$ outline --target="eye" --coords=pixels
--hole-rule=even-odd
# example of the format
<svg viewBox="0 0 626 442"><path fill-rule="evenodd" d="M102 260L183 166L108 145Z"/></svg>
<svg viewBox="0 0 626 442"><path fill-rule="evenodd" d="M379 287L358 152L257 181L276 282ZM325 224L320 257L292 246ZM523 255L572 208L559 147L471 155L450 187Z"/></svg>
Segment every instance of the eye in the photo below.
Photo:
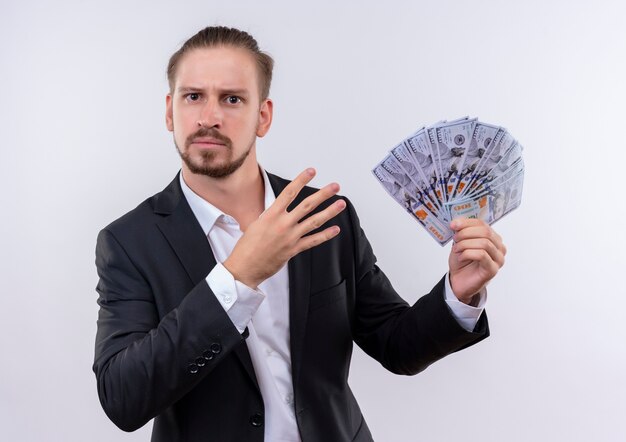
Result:
<svg viewBox="0 0 626 442"><path fill-rule="evenodd" d="M188 93L190 94L186 94L185 97L188 101L190 101L194 102L199 100L200 98L200 94L198 93Z"/></svg>
<svg viewBox="0 0 626 442"><path fill-rule="evenodd" d="M237 104L242 102L241 98L240 97L231 95L226 98L226 101L230 104Z"/></svg>

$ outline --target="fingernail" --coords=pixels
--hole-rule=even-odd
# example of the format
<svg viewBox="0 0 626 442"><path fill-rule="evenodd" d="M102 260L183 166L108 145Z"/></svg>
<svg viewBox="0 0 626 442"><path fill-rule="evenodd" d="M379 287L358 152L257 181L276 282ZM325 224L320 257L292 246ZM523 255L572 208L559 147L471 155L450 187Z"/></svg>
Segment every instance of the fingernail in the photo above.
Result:
<svg viewBox="0 0 626 442"><path fill-rule="evenodd" d="M460 224L456 221L452 221L450 224L450 227L454 230L458 228L458 224Z"/></svg>
<svg viewBox="0 0 626 442"><path fill-rule="evenodd" d="M306 171L308 175L313 176L315 173L315 169L313 168L307 168Z"/></svg>
<svg viewBox="0 0 626 442"><path fill-rule="evenodd" d="M338 202L336 203L338 207L343 209L344 208L346 207L346 202L343 200L338 200L340 201L336 201Z"/></svg>

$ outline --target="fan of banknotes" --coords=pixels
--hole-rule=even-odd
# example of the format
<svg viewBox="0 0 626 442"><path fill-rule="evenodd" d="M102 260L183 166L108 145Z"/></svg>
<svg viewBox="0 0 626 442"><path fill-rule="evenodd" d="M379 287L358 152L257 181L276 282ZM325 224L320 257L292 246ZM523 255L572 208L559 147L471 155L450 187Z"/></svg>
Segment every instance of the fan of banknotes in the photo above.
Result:
<svg viewBox="0 0 626 442"><path fill-rule="evenodd" d="M449 242L454 233L449 227L450 221L457 217L479 218L491 225L520 205L523 185L524 165L522 157L523 147L503 128L466 117L457 120L440 122L428 127L423 127L394 147L386 157L373 169L373 173L389 194L424 227L431 236L442 246Z"/></svg>

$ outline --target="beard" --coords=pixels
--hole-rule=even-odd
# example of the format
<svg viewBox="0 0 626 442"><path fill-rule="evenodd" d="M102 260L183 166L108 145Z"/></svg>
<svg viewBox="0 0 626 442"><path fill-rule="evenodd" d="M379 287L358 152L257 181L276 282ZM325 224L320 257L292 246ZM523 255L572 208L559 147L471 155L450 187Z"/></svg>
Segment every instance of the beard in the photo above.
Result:
<svg viewBox="0 0 626 442"><path fill-rule="evenodd" d="M185 142L185 151L181 150L174 136L174 143L181 158L187 167L192 173L207 176L213 178L222 178L230 175L240 168L251 151L254 138L249 144L248 148L238 158L233 159L232 141L227 136L223 135L213 128L201 127L198 131L188 136ZM223 143L227 153L227 158L225 162L220 164L214 164L214 160L217 156L217 152L207 151L201 151L199 157L192 157L189 152L189 148L195 139L200 137L211 137Z"/></svg>

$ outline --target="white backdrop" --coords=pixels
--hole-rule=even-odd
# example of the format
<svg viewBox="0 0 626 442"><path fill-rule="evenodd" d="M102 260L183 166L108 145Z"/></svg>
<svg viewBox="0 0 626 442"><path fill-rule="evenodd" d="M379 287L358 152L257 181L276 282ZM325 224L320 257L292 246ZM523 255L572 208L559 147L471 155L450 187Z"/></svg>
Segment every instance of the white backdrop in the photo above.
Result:
<svg viewBox="0 0 626 442"><path fill-rule="evenodd" d="M507 264L491 285L487 306L493 336L477 346L444 359L416 377L395 377L356 349L350 381L375 438L380 441L623 441L626 388L624 253L625 249L623 188L626 57L625 7L621 1L429 2L315 2L299 7L294 2L38 1L2 1L0 8L2 192L0 267L0 441L147 441L151 425L128 435L109 422L99 405L91 367L97 310L94 250L98 230L171 182L181 163L164 124L165 68L169 56L187 38L206 25L221 24L247 29L276 60L274 87L275 121L269 135L258 144L260 162L269 170L290 178L309 165L318 168L317 186L336 180L355 205L382 267L409 303L425 293L446 272L448 247L441 248L385 194L369 170L398 141L421 125L468 115L507 127L525 147L526 175L522 207L496 225L509 248Z"/></svg>

